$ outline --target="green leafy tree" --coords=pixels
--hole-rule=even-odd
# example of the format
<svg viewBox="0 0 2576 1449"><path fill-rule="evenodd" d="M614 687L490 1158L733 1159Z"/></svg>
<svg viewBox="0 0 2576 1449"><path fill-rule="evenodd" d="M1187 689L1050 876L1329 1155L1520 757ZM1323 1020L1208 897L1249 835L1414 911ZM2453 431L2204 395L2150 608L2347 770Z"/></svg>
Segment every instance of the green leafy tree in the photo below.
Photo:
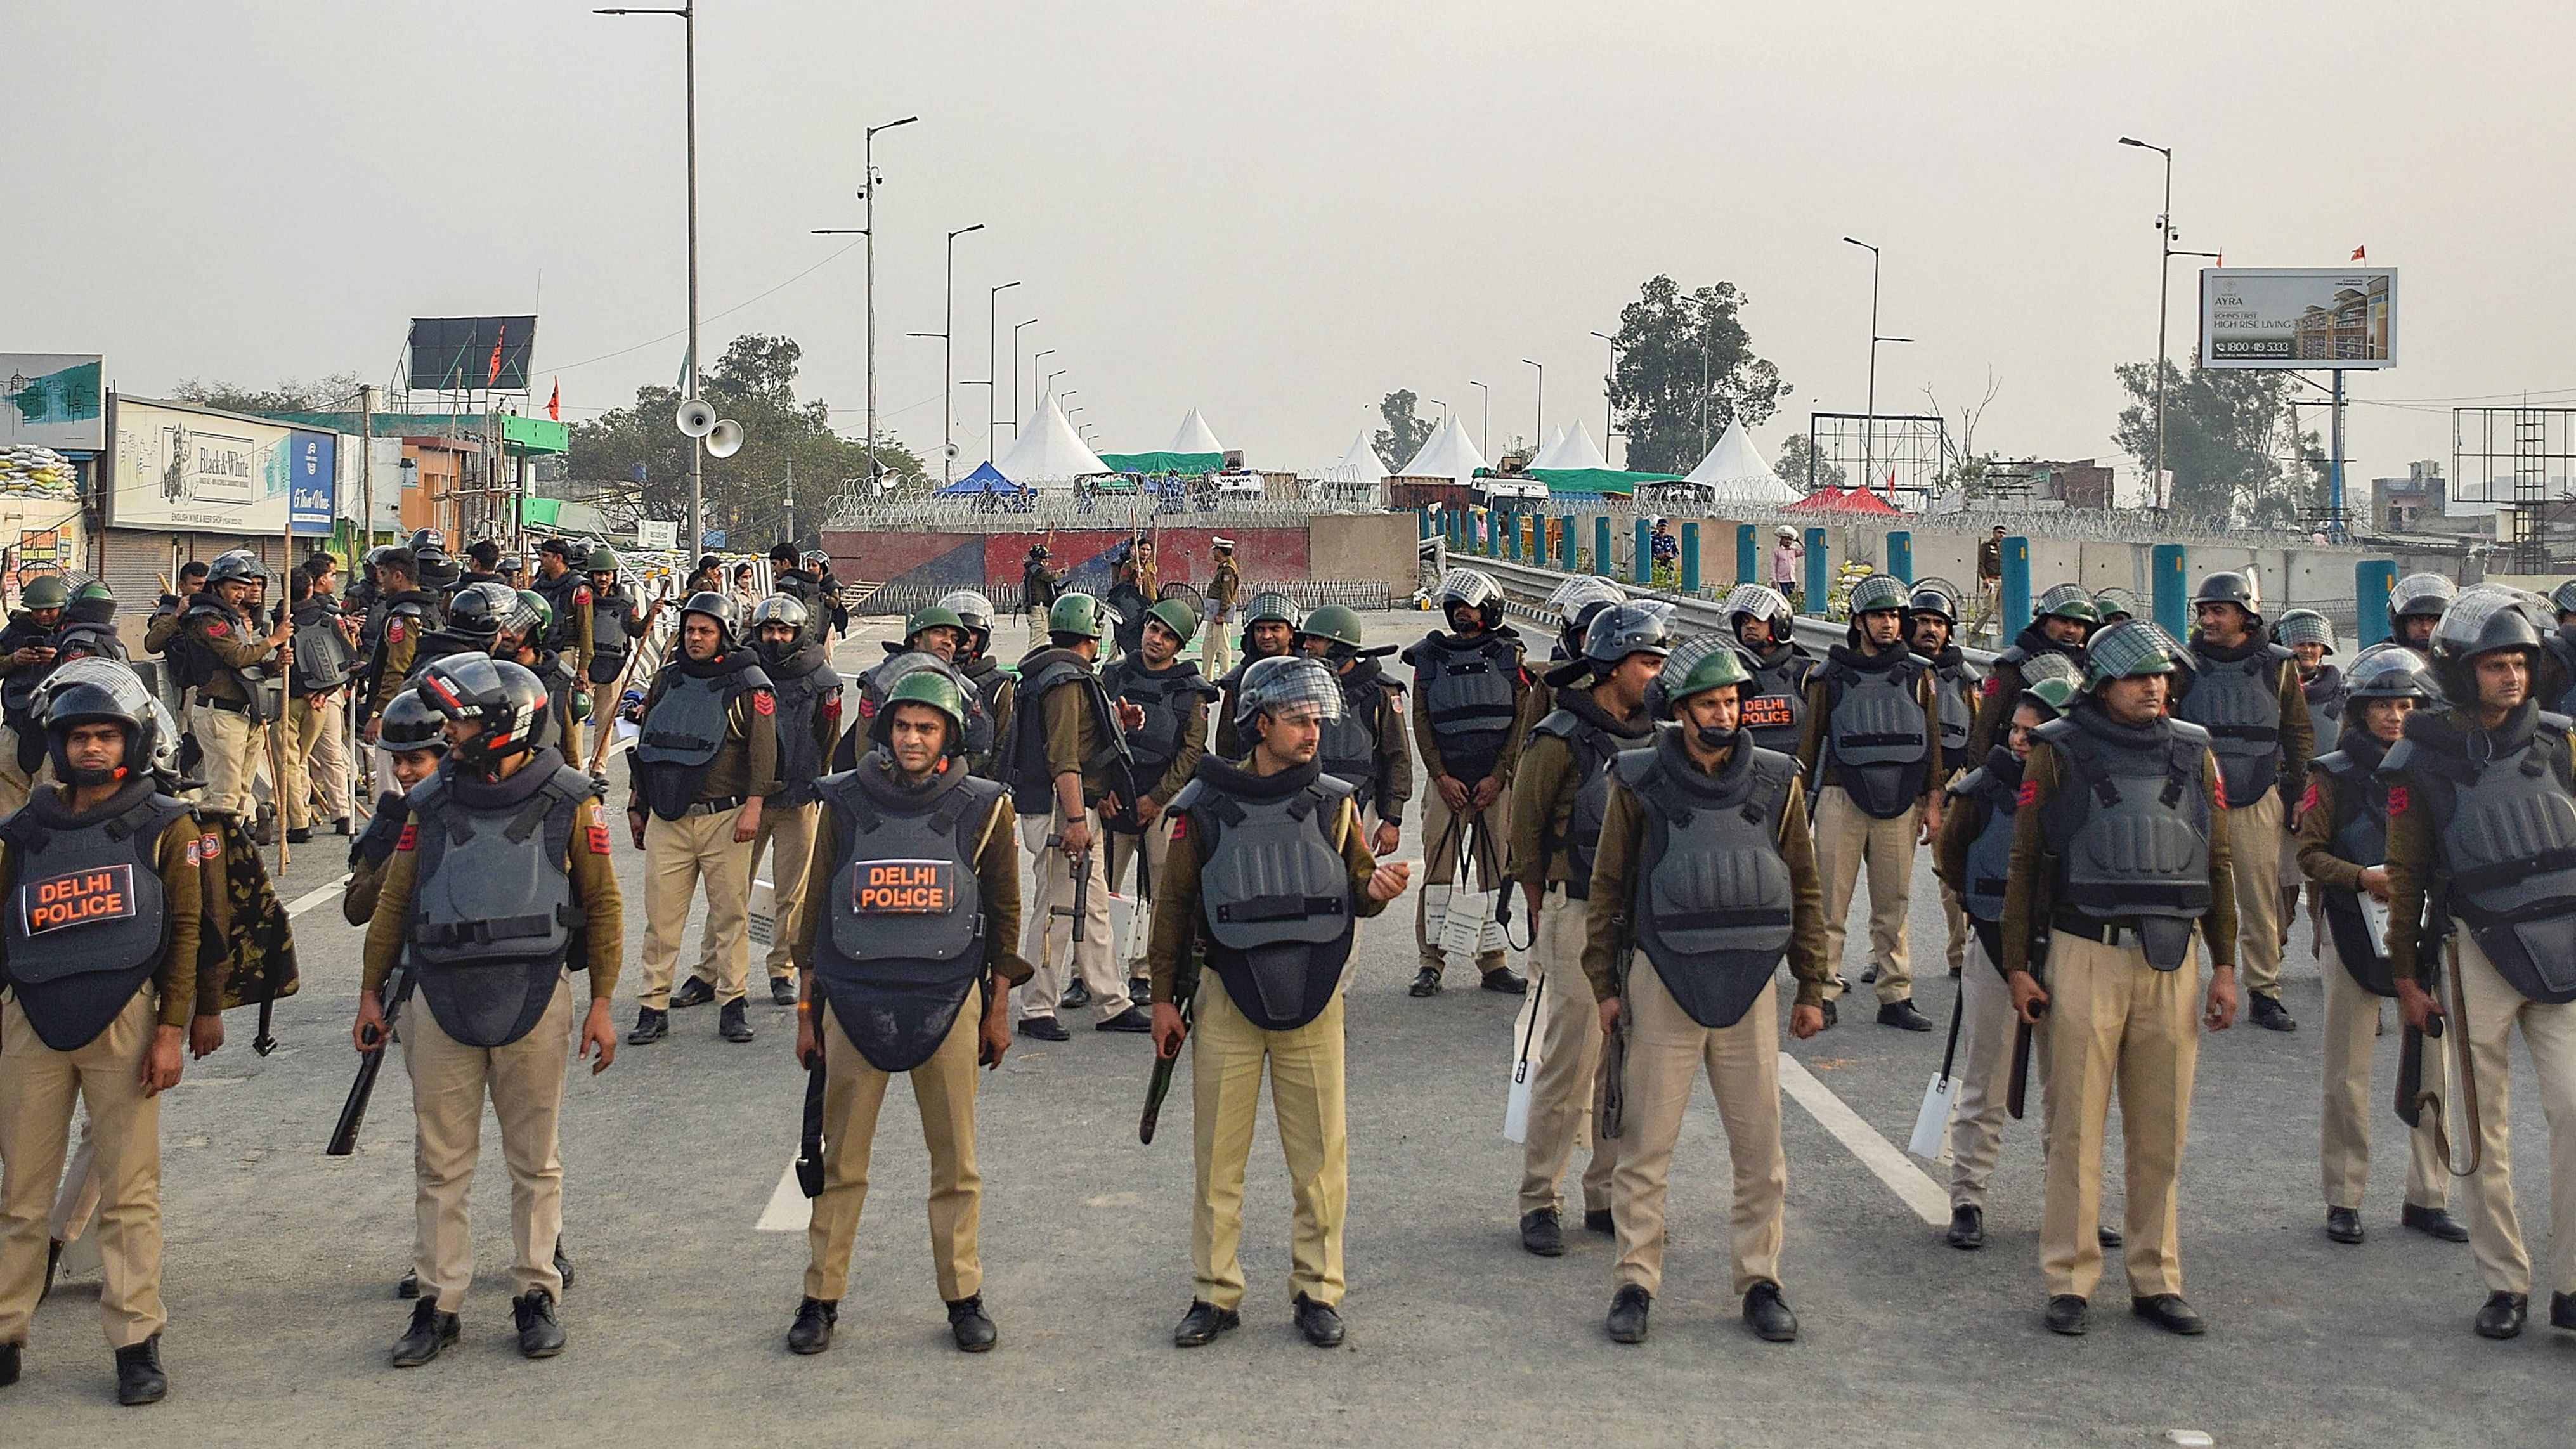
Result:
<svg viewBox="0 0 2576 1449"><path fill-rule="evenodd" d="M1623 307L1609 396L1627 447L1626 466L1639 471L1686 473L1735 419L1753 427L1768 419L1791 391L1774 364L1755 355L1740 315L1748 300L1734 284L1723 281L1684 295L1669 276L1658 275L1643 285L1640 298Z"/></svg>
<svg viewBox="0 0 2576 1449"><path fill-rule="evenodd" d="M2165 362L2164 458L2173 479L2169 507L2175 516L2215 529L2236 525L2270 528L2296 528L2304 511L2320 504L2322 483L2313 464L2317 439L2299 430L2287 402L2292 381L2285 372L2253 369L2205 369L2195 354L2188 373ZM2151 476L2157 453L2153 364L2141 362L2117 366L2116 376L2132 401L2120 414L2114 438Z"/></svg>
<svg viewBox="0 0 2576 1449"><path fill-rule="evenodd" d="M1774 473L1792 488L1804 492L1812 487L1818 489L1843 486L1847 476L1845 470L1823 457L1807 434L1797 433L1785 440L1773 464ZM1810 463L1814 466L1812 480L1810 476Z"/></svg>
<svg viewBox="0 0 2576 1449"><path fill-rule="evenodd" d="M749 550L788 535L791 475L796 542L815 542L831 502L861 484L867 469L866 443L834 432L823 399L799 400L794 387L802 348L786 337L751 334L736 338L702 381L701 393L720 415L742 424L745 445L729 459L706 458L702 468L705 528L726 531L729 547ZM577 491L589 491L604 503L627 500L641 517L684 521L687 503L688 442L673 422L682 394L669 386L639 387L634 404L571 427L568 469ZM878 459L896 493L923 493L933 486L917 456L888 437L879 437Z"/></svg>
<svg viewBox="0 0 2576 1449"><path fill-rule="evenodd" d="M1398 390L1386 394L1379 405L1385 424L1374 433L1371 445L1389 470L1400 470L1419 452L1434 430L1434 422L1416 415L1417 396L1412 390Z"/></svg>

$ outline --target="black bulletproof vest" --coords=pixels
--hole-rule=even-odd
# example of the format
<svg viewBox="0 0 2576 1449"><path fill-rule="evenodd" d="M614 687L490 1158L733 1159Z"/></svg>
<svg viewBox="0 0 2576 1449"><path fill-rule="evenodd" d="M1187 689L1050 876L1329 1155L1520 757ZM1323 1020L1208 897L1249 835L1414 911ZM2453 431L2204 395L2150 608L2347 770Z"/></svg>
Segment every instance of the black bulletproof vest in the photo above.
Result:
<svg viewBox="0 0 2576 1449"><path fill-rule="evenodd" d="M588 588L586 575L569 570L551 582L540 576L529 586L548 601L551 619L543 632L541 641L544 647L557 650L571 649L578 643L580 630L575 594Z"/></svg>
<svg viewBox="0 0 2576 1449"><path fill-rule="evenodd" d="M1961 659L1935 666L1936 694L1939 710L1939 736L1944 762L1954 767L1964 760L1971 733L1982 681L1976 670Z"/></svg>
<svg viewBox="0 0 2576 1449"><path fill-rule="evenodd" d="M1616 733L1566 707L1555 708L1532 729L1565 740L1573 755L1571 776L1578 784L1564 834L1542 840L1542 851L1551 858L1562 850L1568 857L1572 872L1565 887L1569 900L1588 900L1590 881L1611 787L1610 765L1622 751L1646 746L1652 737L1643 727L1633 734Z"/></svg>
<svg viewBox="0 0 2576 1449"><path fill-rule="evenodd" d="M2277 783L2281 716L2279 681L2281 664L2291 657L2286 649L2269 645L2238 661L2220 661L2197 649L2198 677L2173 711L2174 717L2203 727L2208 732L2231 809L2254 804Z"/></svg>
<svg viewBox="0 0 2576 1449"><path fill-rule="evenodd" d="M1463 781L1478 781L1492 775L1516 714L1519 683L1518 646L1514 637L1494 631L1461 644L1453 636L1434 633L1407 649L1402 656L1414 671L1414 681L1449 774Z"/></svg>
<svg viewBox="0 0 2576 1449"><path fill-rule="evenodd" d="M748 690L771 687L766 674L749 665L720 673L696 672L676 664L665 667L666 689L643 719L635 754L645 779L648 804L664 820L678 820L698 797L706 774L727 739L731 701Z"/></svg>
<svg viewBox="0 0 2576 1449"><path fill-rule="evenodd" d="M1195 662L1183 660L1159 673L1147 670L1137 656L1125 656L1102 672L1102 683L1114 699L1138 705L1144 711L1144 725L1125 734L1138 788L1151 791L1179 754L1187 711L1204 708L1206 701L1216 696L1217 690L1201 675Z"/></svg>
<svg viewBox="0 0 2576 1449"><path fill-rule="evenodd" d="M2401 776L2426 798L2409 800L2409 809L2430 808L2438 825L2443 874L2437 885L2449 913L2465 923L2499 975L2528 999L2550 1005L2576 1000L2576 792L2571 792L2566 717L2533 710L2526 704L2520 712L2531 724L2511 719L2503 730L2475 738L2478 761L2455 748L2463 739L2456 727L2410 715L2406 738L2383 761L2382 772Z"/></svg>
<svg viewBox="0 0 2576 1449"><path fill-rule="evenodd" d="M442 1031L461 1044L481 1048L503 1047L532 1031L550 1003L586 914L575 900L566 860L580 806L600 788L587 774L563 764L561 755L548 748L505 782L459 781L445 768L411 792L409 804L417 851L417 877L407 941L422 995Z"/></svg>
<svg viewBox="0 0 2576 1449"><path fill-rule="evenodd" d="M590 604L592 615L592 657L622 661L632 646L625 625L626 616L632 607L632 595L621 585L603 594L594 589Z"/></svg>
<svg viewBox="0 0 2576 1449"><path fill-rule="evenodd" d="M2016 826L2022 762L2000 745L1992 750L1986 765L1954 782L1948 790L1960 807L1983 811L1983 824L1966 851L1961 897L1966 912L1978 922L1992 924L2001 922L2008 886L2011 851Z"/></svg>
<svg viewBox="0 0 2576 1449"><path fill-rule="evenodd" d="M982 778L993 778L999 721L996 717L1000 688L1007 678L1000 666L987 656L979 654L958 669L970 688L971 698L964 738L963 752L971 771Z"/></svg>
<svg viewBox="0 0 2576 1449"><path fill-rule="evenodd" d="M1741 726L1757 747L1795 757L1807 710L1806 685L1819 662L1790 644L1776 647L1767 658L1756 659L1754 690L1744 703Z"/></svg>
<svg viewBox="0 0 2576 1449"><path fill-rule="evenodd" d="M338 613L326 604L309 603L294 613L294 632L292 638L294 679L299 694L321 693L336 689L347 681L354 661L350 645L340 626Z"/></svg>
<svg viewBox="0 0 2576 1449"><path fill-rule="evenodd" d="M1640 803L1645 825L1629 907L1634 938L1677 1003L1700 1027L1721 1028L1737 1023L1771 981L1793 938L1794 887L1777 839L1797 764L1793 757L1738 745L1716 777L1702 772L1687 758L1677 724L1660 727L1651 746L1620 753L1612 769Z"/></svg>
<svg viewBox="0 0 2576 1449"><path fill-rule="evenodd" d="M2340 749L2312 760L2312 768L2330 779L2334 787L2334 813L2330 842L2335 857L2361 867L2384 865L2386 855L2389 783L2352 754ZM2385 953L2385 943L2371 933L2356 892L2320 886L2320 899L2340 960L2355 983L2380 996L2395 996L2393 972Z"/></svg>
<svg viewBox="0 0 2576 1449"><path fill-rule="evenodd" d="M1098 676L1077 658L1067 657L1053 660L1022 680L1016 695L1010 733L1011 762L1007 775L1016 814L1047 814L1056 807L1053 769L1048 760L1043 700L1057 688L1072 687L1082 691L1092 716L1094 741L1093 756L1081 762L1088 795L1095 772L1104 771L1117 759L1123 737Z"/></svg>
<svg viewBox="0 0 2576 1449"><path fill-rule="evenodd" d="M2201 779L2210 736L2196 725L2168 719L2145 731L2124 732L2088 704L2034 732L2058 754L2065 774L2041 815L2050 852L2058 862L2057 910L2093 920L2135 920L2149 964L2160 970L2176 970L2188 956L2192 929L2213 902L2209 881L2210 803Z"/></svg>
<svg viewBox="0 0 2576 1449"><path fill-rule="evenodd" d="M1823 737L1824 778L1844 789L1864 813L1876 819L1893 819L1905 813L1922 794L1929 774L1929 760L1935 725L1922 708L1917 692L1924 670L1909 654L1883 670L1856 669L1838 657L1824 667L1829 712Z"/></svg>
<svg viewBox="0 0 2576 1449"><path fill-rule="evenodd" d="M837 728L843 682L818 650L810 655L800 654L763 671L770 675L776 704L775 717L781 791L774 799L789 807L807 804L818 798L818 786L830 753L817 738L816 719L827 716L831 726Z"/></svg>
<svg viewBox="0 0 2576 1449"><path fill-rule="evenodd" d="M1211 758L1171 804L1188 819L1200 851L1200 910L1208 938L1208 959L1246 1020L1264 1031L1288 1031L1307 1025L1330 1006L1354 940L1355 909L1346 863L1330 835L1351 792L1344 783L1309 766L1295 778L1261 777Z"/></svg>
<svg viewBox="0 0 2576 1449"><path fill-rule="evenodd" d="M2339 733L2345 705L2345 685L2341 672L2332 664L2321 664L2313 675L2302 675L2300 685L2319 739L2326 738Z"/></svg>
<svg viewBox="0 0 2576 1449"><path fill-rule="evenodd" d="M161 795L148 778L132 781L105 805L85 816L73 816L53 789L45 786L0 829L14 856L16 878L0 928L0 977L10 985L40 1040L54 1051L73 1052L97 1039L152 977L167 948L170 928L156 854L162 831L191 813L187 803Z"/></svg>
<svg viewBox="0 0 2576 1449"><path fill-rule="evenodd" d="M870 754L853 770L824 780L819 795L836 820L842 844L826 902L825 928L815 931L811 960L834 1016L871 1066L890 1073L911 1071L934 1055L984 968L984 924L975 858L1003 788L952 767L919 793L901 790L889 777L880 754Z"/></svg>
<svg viewBox="0 0 2576 1449"><path fill-rule="evenodd" d="M1345 706L1339 717L1321 724L1316 760L1322 772L1352 787L1355 805L1365 811L1373 801L1378 769L1376 723L1386 686L1373 661L1367 659L1340 677Z"/></svg>

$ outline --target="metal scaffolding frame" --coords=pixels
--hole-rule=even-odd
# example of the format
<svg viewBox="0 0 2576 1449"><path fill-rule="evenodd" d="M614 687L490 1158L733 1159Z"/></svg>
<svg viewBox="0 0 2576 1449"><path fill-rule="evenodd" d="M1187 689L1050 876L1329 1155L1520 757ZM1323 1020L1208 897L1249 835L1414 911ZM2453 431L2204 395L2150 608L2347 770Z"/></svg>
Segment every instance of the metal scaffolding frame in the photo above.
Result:
<svg viewBox="0 0 2576 1449"><path fill-rule="evenodd" d="M2498 544L2508 555L2513 573L2536 574L2556 571L2555 562L2576 553L2576 530L2569 527L2570 482L2576 478L2576 407L2519 407L2454 408L2451 498L2498 505ZM2552 537L2562 540L2563 546L2552 548Z"/></svg>
<svg viewBox="0 0 2576 1449"><path fill-rule="evenodd" d="M1808 436L1811 444L1807 491L1820 487L1819 462L1842 470L1846 487L1867 487L1871 492L1888 493L1891 474L1895 493L1908 496L1893 500L1899 508L1925 512L1957 461L1949 439L1945 419L1937 415L1811 412Z"/></svg>

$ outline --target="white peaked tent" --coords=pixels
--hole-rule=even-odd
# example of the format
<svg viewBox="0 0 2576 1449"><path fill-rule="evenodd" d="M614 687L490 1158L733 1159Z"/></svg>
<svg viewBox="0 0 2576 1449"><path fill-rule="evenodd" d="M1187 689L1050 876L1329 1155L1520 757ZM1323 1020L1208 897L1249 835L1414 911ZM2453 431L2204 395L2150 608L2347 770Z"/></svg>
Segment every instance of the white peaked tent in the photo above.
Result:
<svg viewBox="0 0 2576 1449"><path fill-rule="evenodd" d="M1374 483L1388 476L1388 471L1372 445L1370 430L1363 428L1342 458L1323 473L1320 482L1356 484Z"/></svg>
<svg viewBox="0 0 2576 1449"><path fill-rule="evenodd" d="M1405 477L1448 478L1464 483L1472 483L1477 471L1489 465L1454 416L1433 435L1398 474Z"/></svg>
<svg viewBox="0 0 2576 1449"><path fill-rule="evenodd" d="M1222 453L1224 449L1197 408L1193 407L1184 418L1166 451L1174 453Z"/></svg>
<svg viewBox="0 0 2576 1449"><path fill-rule="evenodd" d="M1589 436L1587 428L1579 421L1570 428L1560 430L1554 440L1527 467L1534 469L1608 469L1609 465L1604 455Z"/></svg>
<svg viewBox="0 0 2576 1449"><path fill-rule="evenodd" d="M1715 502L1794 503L1802 494L1775 474L1749 437L1740 420L1731 421L1723 436L1685 480L1710 490Z"/></svg>
<svg viewBox="0 0 2576 1449"><path fill-rule="evenodd" d="M1544 441L1529 457L1526 467L1551 467L1556 465L1551 461L1562 448L1566 434L1565 428L1561 425L1555 429L1549 431Z"/></svg>
<svg viewBox="0 0 2576 1449"><path fill-rule="evenodd" d="M1043 400L1014 445L994 466L1009 480L1024 487L1044 489L1067 489L1075 478L1112 472L1079 437L1052 396Z"/></svg>

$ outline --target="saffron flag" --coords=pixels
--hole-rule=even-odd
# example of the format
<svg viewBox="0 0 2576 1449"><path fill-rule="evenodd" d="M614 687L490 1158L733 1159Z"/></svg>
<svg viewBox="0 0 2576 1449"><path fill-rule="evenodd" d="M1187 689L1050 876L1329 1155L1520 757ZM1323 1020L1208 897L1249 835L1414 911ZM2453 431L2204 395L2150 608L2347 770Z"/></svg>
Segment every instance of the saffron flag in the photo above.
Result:
<svg viewBox="0 0 2576 1449"><path fill-rule="evenodd" d="M506 335L506 325L496 331L495 345L490 356L487 372L487 388L495 386L501 368Z"/></svg>
<svg viewBox="0 0 2576 1449"><path fill-rule="evenodd" d="M558 377L554 383L548 406L548 415L551 420L560 421L560 382Z"/></svg>
<svg viewBox="0 0 2576 1449"><path fill-rule="evenodd" d="M2357 262L2366 260L2366 246L2357 246L2352 252L2350 260Z"/></svg>

